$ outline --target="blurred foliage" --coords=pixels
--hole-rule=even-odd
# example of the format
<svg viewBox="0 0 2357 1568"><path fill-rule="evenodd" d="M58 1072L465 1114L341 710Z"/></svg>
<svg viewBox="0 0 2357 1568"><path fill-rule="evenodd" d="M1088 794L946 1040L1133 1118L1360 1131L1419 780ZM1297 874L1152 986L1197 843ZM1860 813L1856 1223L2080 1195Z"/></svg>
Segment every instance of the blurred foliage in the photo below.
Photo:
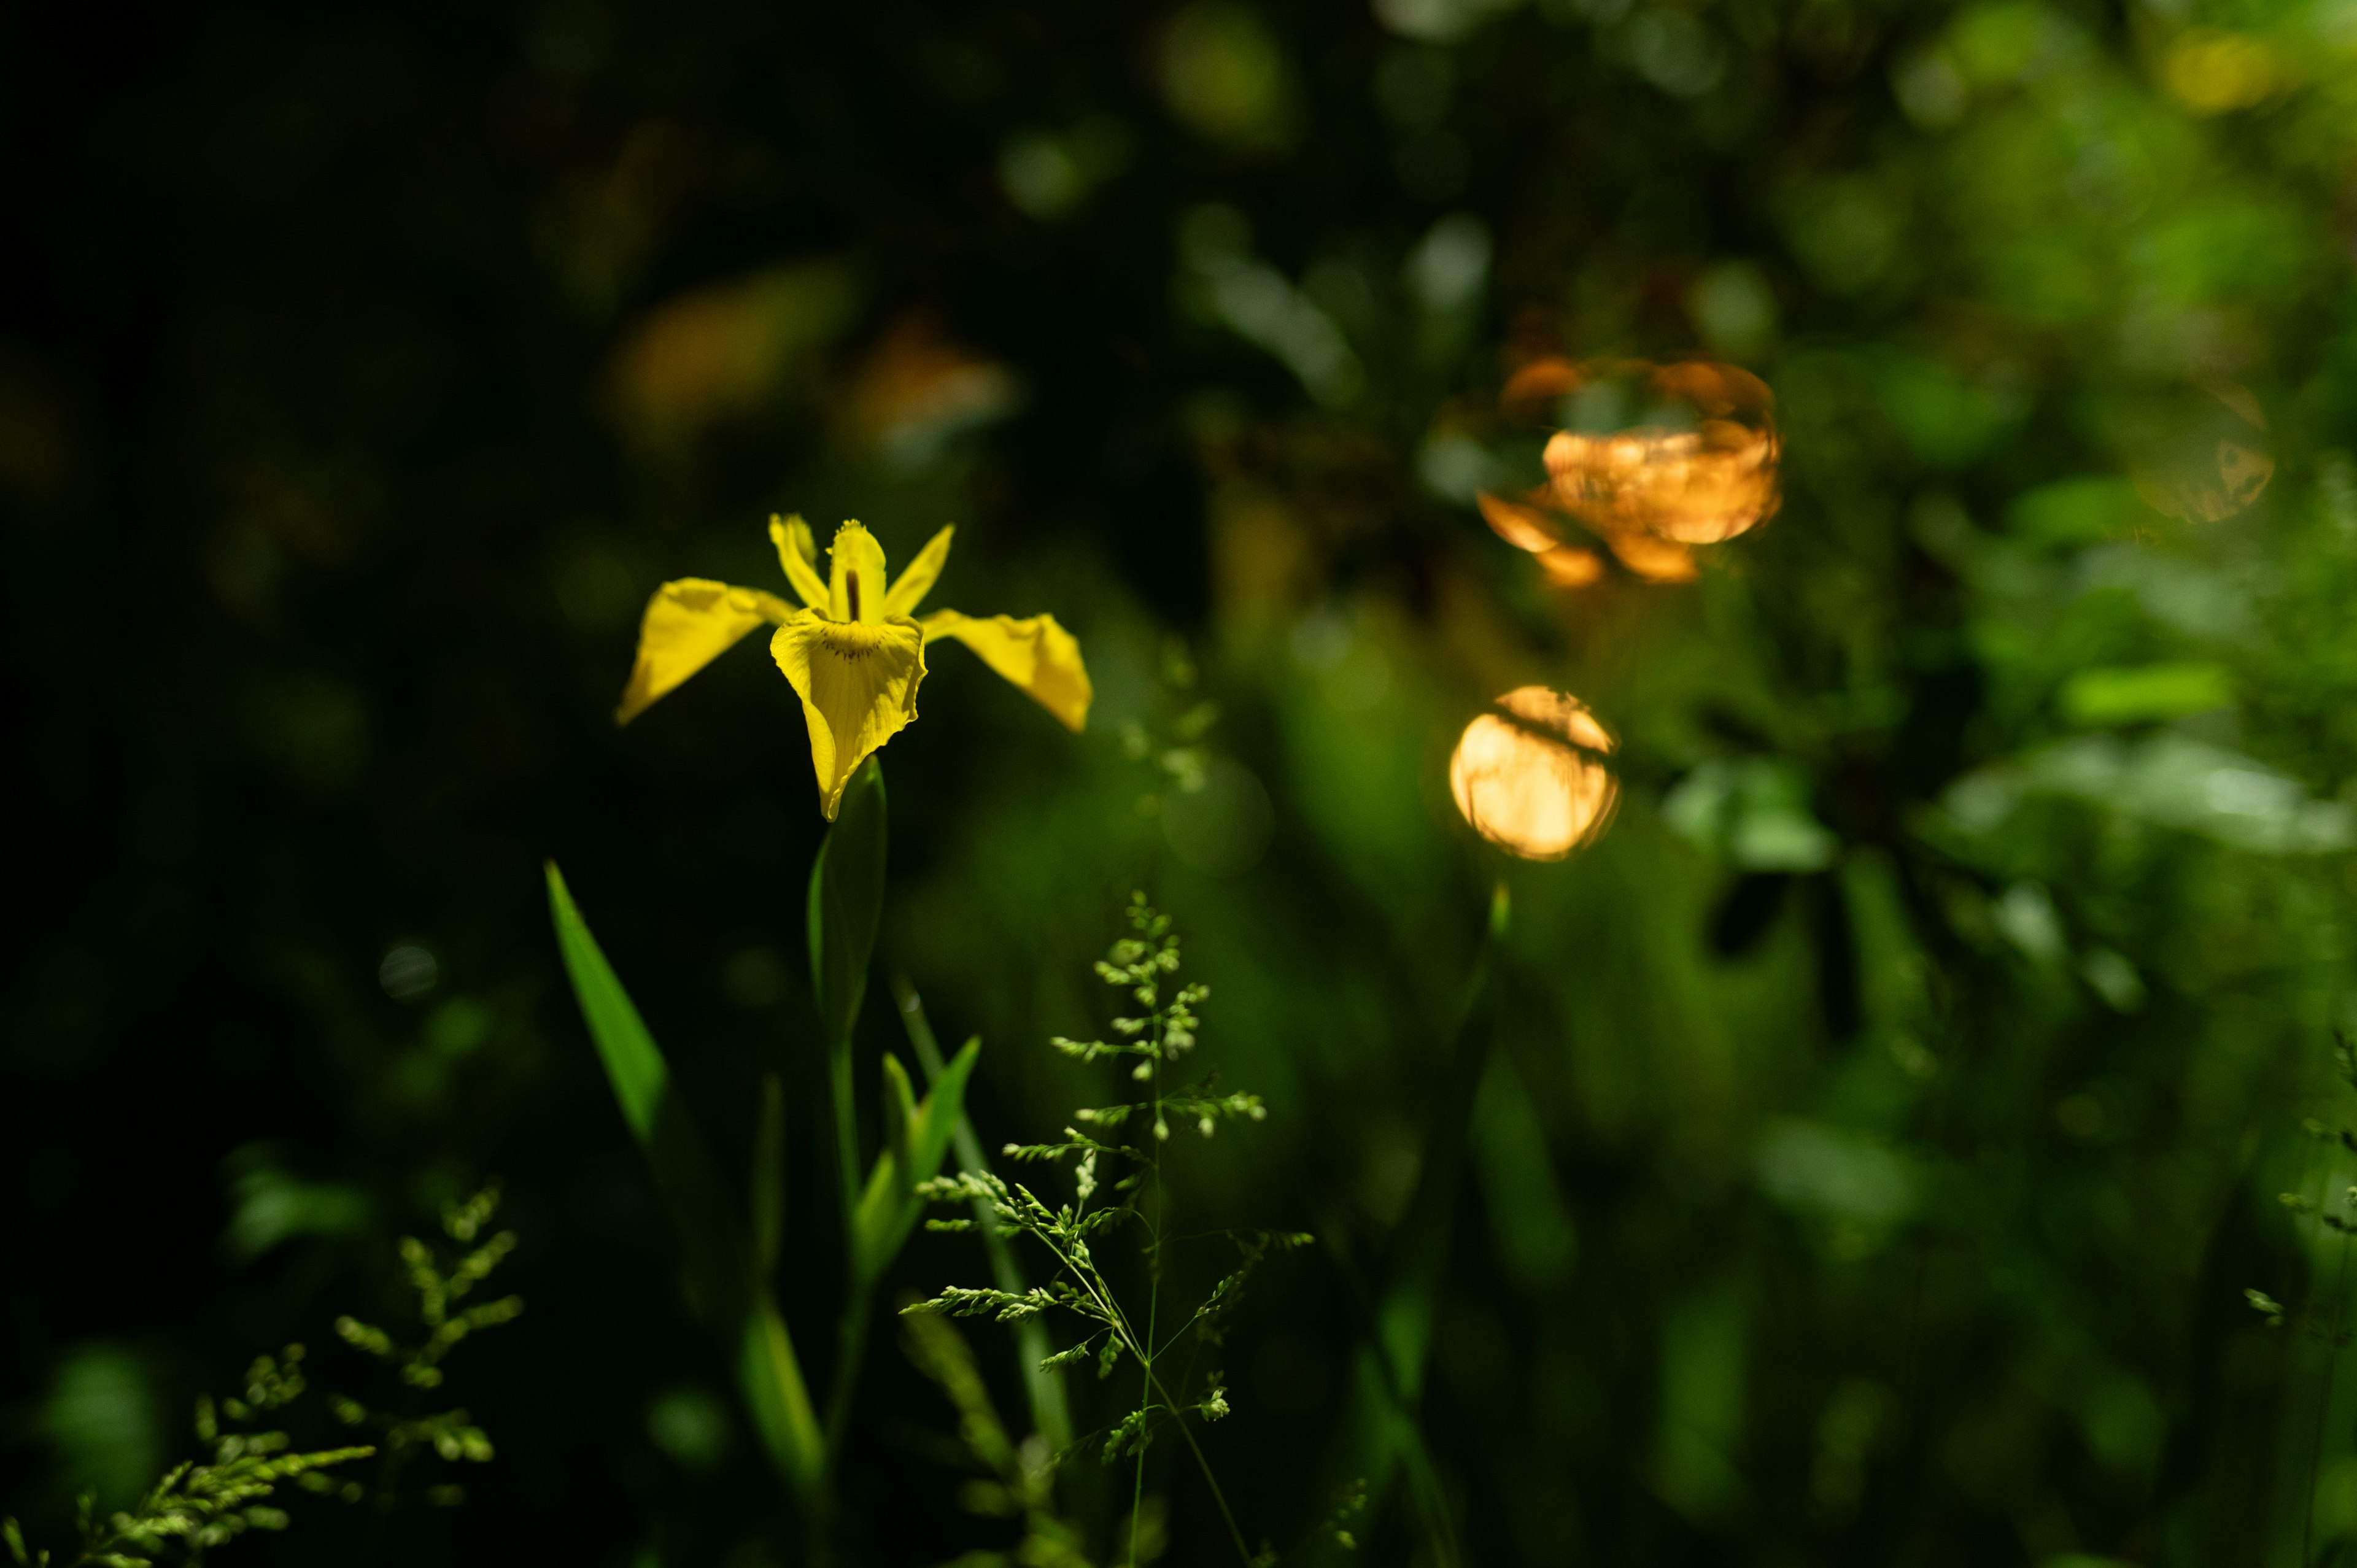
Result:
<svg viewBox="0 0 2357 1568"><path fill-rule="evenodd" d="M1082 639L1099 694L1089 733L1066 738L974 661L941 661L918 725L883 752L900 826L877 950L952 1036L989 1041L968 1105L988 1137L1054 1138L1083 1077L1021 1043L1092 1028L1084 969L1133 886L1178 916L1222 1004L1200 1058L1264 1093L1273 1131L1173 1181L1183 1212L1316 1232L1325 1244L1265 1269L1226 1357L1235 1412L1206 1442L1241 1518L1405 1562L1432 1538L1396 1489L1340 1525L1329 1455L1362 1388L1368 1307L1444 1144L1449 1042L1496 876L1514 903L1415 1412L1467 1560L2300 1563L2357 1536L2357 1409L2339 1196L2352 1181L2329 1043L2351 1009L2357 370L2357 16L2343 0L1209 0L1139 11L1058 1L828 8L526 0L505 8L14 9L0 18L0 104L13 197L0 219L0 481L20 811L2 854L25 920L5 954L0 1489L48 1530L81 1484L144 1485L172 1409L345 1291L399 1301L387 1240L501 1166L535 1325L468 1396L503 1455L455 1528L422 1513L387 1548L421 1559L716 1563L770 1560L778 1498L679 1289L657 1197L563 993L535 866L560 857L694 1105L754 1105L775 1072L787 1107L787 1235L825 1218L825 1049L795 953L819 818L790 694L741 649L621 734L609 722L646 592L668 576L762 580L771 511L865 519L897 558L956 521L962 601L1054 613ZM1482 524L1474 493L1538 482L1539 434L1498 407L1507 376L1544 354L1664 361L1699 351L1746 365L1777 393L1783 506L1768 528L1702 552L1696 580L1556 586ZM1502 866L1456 819L1446 757L1467 720L1523 683L1574 692L1617 737L1618 817L1567 864ZM1013 1549L907 1474L940 1400L912 1369L874 1367L842 1482L871 1561ZM1168 1559L1232 1556L1211 1498L1166 1467ZM974 1277L971 1237L917 1237L889 1289ZM747 1166L756 1119L711 1116L719 1161ZM985 1326L977 1363L1013 1409L1013 1359ZM1537 423L1601 430L1632 413L1574 401ZM874 986L856 1048L899 1038ZM1100 1560L1108 1498L1069 1501Z"/></svg>

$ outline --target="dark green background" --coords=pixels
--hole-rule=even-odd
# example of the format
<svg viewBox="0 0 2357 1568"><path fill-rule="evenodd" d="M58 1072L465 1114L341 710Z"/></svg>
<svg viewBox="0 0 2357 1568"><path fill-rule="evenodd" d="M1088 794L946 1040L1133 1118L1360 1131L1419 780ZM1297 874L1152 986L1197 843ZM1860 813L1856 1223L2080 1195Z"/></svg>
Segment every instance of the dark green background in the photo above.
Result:
<svg viewBox="0 0 2357 1568"><path fill-rule="evenodd" d="M756 646L737 650L624 733L609 722L644 593L677 575L781 587L761 531L772 510L868 521L897 561L958 522L937 606L1060 616L1098 678L1096 719L1074 739L957 649L937 650L920 722L884 752L896 832L879 964L920 984L945 1036L985 1036L974 1104L985 1144L1047 1134L1107 1090L1046 1051L1110 1012L1085 972L1136 885L1178 914L1207 1004L1204 1056L1272 1115L1178 1162L1183 1210L1329 1238L1263 1275L1226 1358L1237 1409L1211 1442L1251 1534L1290 1544L1327 1510L1314 1462L1347 1416L1354 1269L1380 1257L1412 1183L1491 879L1516 901L1500 1062L1478 1105L1423 1419L1469 1558L1483 1562L2289 1563L2357 1533L2357 1391L2340 1356L2341 1243L2276 1200L2287 1188L2338 1208L2351 1170L2299 1122L2344 1115L2330 1037L2349 1014L2357 414L2357 23L2324 4L1541 0L1519 7L878 4L12 9L0 18L0 454L14 744L1 1125L0 1494L52 1538L75 1486L125 1491L184 1449L186 1400L343 1310L393 1311L389 1242L489 1172L505 1176L526 1317L456 1358L453 1386L500 1447L462 1510L397 1520L384 1561L767 1562L777 1501L672 1283L666 1230L552 961L538 865L554 854L730 1158L742 1159L759 1074L782 1070L793 1110L788 1311L814 1347L835 1299L800 905L820 823L792 697ZM1471 478L1530 482L1536 443L1491 412L1512 366L1544 352L1736 359L1779 392L1786 503L1771 527L1710 553L1701 582L1550 592L1468 505ZM1576 691L1622 739L1619 819L1568 865L1508 866L1458 823L1444 782L1451 738L1489 696L1530 681ZM849 1477L870 1562L922 1563L995 1539L908 1436L951 1418L884 1341ZM916 417L879 370L897 340L998 366L963 425ZM2222 434L2275 463L2256 505L2187 521ZM252 1560L359 1560L355 1523L315 1504ZM1165 1443L1174 1561L1222 1561L1217 1520ZM913 1246L896 1281L923 1291L983 1272L958 1238ZM1429 1560L1395 1491L1361 1534L1370 1561ZM436 956L434 989L395 1001L378 964L404 944ZM1201 796L1158 761L1207 698ZM683 384L643 367L715 321ZM875 1003L862 1052L897 1043ZM2292 1307L2270 1331L2245 1288Z"/></svg>

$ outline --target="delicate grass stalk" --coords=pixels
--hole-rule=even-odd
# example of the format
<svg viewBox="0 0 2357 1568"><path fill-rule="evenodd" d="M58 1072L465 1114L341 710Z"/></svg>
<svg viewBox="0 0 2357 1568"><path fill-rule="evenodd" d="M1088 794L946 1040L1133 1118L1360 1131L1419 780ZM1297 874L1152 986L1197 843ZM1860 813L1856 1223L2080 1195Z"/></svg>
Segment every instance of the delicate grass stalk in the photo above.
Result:
<svg viewBox="0 0 2357 1568"><path fill-rule="evenodd" d="M1241 1561L1249 1566L1254 1561L1236 1520L1205 1454L1179 1410L1157 1378L1149 1374L1155 1391L1160 1396L1194 1457L1227 1527ZM1135 1536L1133 1541L1133 1558L1135 1554Z"/></svg>
<svg viewBox="0 0 2357 1568"><path fill-rule="evenodd" d="M1057 1307L1078 1316L1084 1329L1078 1342L1048 1359L1058 1366L1095 1352L1103 1375L1109 1375L1124 1352L1139 1362L1139 1399L1105 1438L1105 1459L1134 1458L1128 1563L1141 1568L1146 1455L1157 1419L1174 1421L1211 1490L1243 1563L1254 1559L1228 1498L1188 1417L1218 1420L1231 1411L1226 1388L1215 1370L1190 1403L1191 1368L1175 1389L1160 1363L1172 1346L1160 1343L1160 1301L1169 1235L1162 1148L1178 1124L1210 1138L1222 1121L1264 1119L1265 1111L1256 1095L1216 1092L1211 1079L1176 1087L1163 1069L1195 1047L1198 1006L1209 994L1201 984L1182 985L1165 996L1163 981L1178 968L1178 940L1139 894L1128 912L1135 936L1117 941L1095 972L1137 1004L1141 1015L1113 1020L1115 1041L1052 1040L1057 1049L1082 1061L1125 1061L1145 1099L1077 1110L1059 1143L1006 1146L1005 1154L1018 1162L1074 1162L1075 1201L1054 1208L1026 1187L970 1165L953 1179L920 1183L925 1197L974 1203L976 1220L935 1221L937 1227L1028 1235L1048 1250L1057 1268L1044 1287L980 1289L955 1286L906 1310L989 1316L1021 1326ZM1200 1339L1214 1344L1247 1276L1267 1252L1308 1244L1307 1235L1232 1230L1213 1233L1237 1246L1243 1260L1184 1320ZM1143 1226L1147 1292L1142 1332L1096 1260L1091 1240L1127 1221ZM1099 1169L1100 1160L1128 1165L1134 1174L1118 1178ZM1120 1196L1091 1207L1101 1186Z"/></svg>
<svg viewBox="0 0 2357 1568"><path fill-rule="evenodd" d="M1132 1346L1141 1363L1141 1414L1150 1407L1150 1395L1156 1388L1153 1365L1157 1350L1158 1302L1161 1270L1161 1224L1165 1201L1161 1182L1162 1139L1157 1137L1152 1144L1151 1182L1156 1211L1148 1222L1150 1241L1147 1255L1149 1296L1146 1343L1142 1347ZM1138 1568L1138 1542L1146 1447L1142 1440L1137 1446L1131 1535L1130 1568ZM1160 1063L1158 1055L1152 1059L1152 1091L1157 1106L1161 1099ZM1183 1419L1178 1418L1174 1402L1165 1401L1184 1431ZM1162 1021L1158 1008L1153 1016L1157 1027Z"/></svg>

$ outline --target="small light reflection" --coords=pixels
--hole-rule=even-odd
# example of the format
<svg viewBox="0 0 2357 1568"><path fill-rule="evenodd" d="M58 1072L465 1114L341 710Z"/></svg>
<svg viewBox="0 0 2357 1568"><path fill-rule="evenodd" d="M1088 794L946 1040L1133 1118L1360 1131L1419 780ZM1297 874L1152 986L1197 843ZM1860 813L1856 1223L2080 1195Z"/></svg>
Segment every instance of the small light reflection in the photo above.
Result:
<svg viewBox="0 0 2357 1568"><path fill-rule="evenodd" d="M1602 834L1617 801L1618 783L1601 759L1615 748L1611 737L1578 699L1542 686L1526 686L1497 698L1494 712L1474 717L1461 735L1450 761L1450 786L1456 804L1469 824L1487 840L1523 858L1543 861L1561 860Z"/></svg>
<svg viewBox="0 0 2357 1568"><path fill-rule="evenodd" d="M433 952L414 943L394 946L382 957L378 971L380 984L389 997L403 1002L417 1000L431 992L438 983L439 965Z"/></svg>
<svg viewBox="0 0 2357 1568"><path fill-rule="evenodd" d="M1596 536L1631 573L1652 581L1692 581L1697 571L1691 547L1731 540L1770 520L1781 504L1777 478L1781 446L1773 417L1773 394L1760 380L1738 367L1699 360L1656 366L1641 361L1597 361L1583 365L1551 357L1525 366L1510 379L1500 398L1508 416L1585 425L1601 415L1609 428L1558 428L1544 448L1550 482L1517 499L1484 493L1478 498L1486 521L1507 542L1539 557L1551 585L1577 587L1601 576L1601 557L1579 550L1580 563L1549 558L1568 548L1562 520L1570 519ZM1622 426L1617 415L1633 401L1642 421Z"/></svg>

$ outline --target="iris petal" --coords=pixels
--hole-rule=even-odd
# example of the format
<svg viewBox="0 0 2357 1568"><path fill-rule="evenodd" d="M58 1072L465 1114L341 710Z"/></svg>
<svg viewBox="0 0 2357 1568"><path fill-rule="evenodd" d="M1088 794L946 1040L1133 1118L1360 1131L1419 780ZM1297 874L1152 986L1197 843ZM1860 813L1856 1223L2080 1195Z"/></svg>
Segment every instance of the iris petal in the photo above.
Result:
<svg viewBox="0 0 2357 1568"><path fill-rule="evenodd" d="M690 578L666 583L651 596L643 618L634 668L616 713L617 723L626 724L762 623L783 624L795 613L776 596L713 580Z"/></svg>
<svg viewBox="0 0 2357 1568"><path fill-rule="evenodd" d="M907 618L870 622L836 621L808 610L792 615L771 638L771 655L802 703L823 812L830 822L837 815L845 788L861 763L917 716L916 696L925 671L922 629Z"/></svg>
<svg viewBox="0 0 2357 1568"><path fill-rule="evenodd" d="M812 531L799 513L782 520L773 516L770 524L770 532L788 578L807 607L823 612L829 606L830 595L827 581L815 570L816 551Z"/></svg>
<svg viewBox="0 0 2357 1568"><path fill-rule="evenodd" d="M1093 693L1077 640L1049 614L1020 619L1002 615L984 619L944 609L925 618L921 623L926 641L944 637L963 642L1004 678L1030 695L1071 730L1082 731Z"/></svg>
<svg viewBox="0 0 2357 1568"><path fill-rule="evenodd" d="M888 616L910 616L934 584L946 563L955 525L949 525L938 532L891 587L884 606L884 613Z"/></svg>

